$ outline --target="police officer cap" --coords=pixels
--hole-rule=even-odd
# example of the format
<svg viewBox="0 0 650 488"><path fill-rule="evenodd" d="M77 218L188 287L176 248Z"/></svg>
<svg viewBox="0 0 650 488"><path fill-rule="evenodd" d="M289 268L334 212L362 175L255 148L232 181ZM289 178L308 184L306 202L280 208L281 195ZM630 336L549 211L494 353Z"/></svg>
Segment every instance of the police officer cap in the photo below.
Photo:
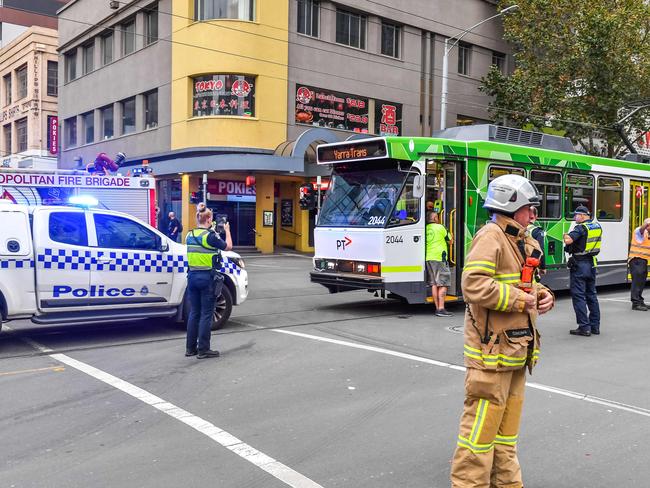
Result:
<svg viewBox="0 0 650 488"><path fill-rule="evenodd" d="M587 207L582 205L579 205L575 210L574 214L584 214L590 216L591 214Z"/></svg>

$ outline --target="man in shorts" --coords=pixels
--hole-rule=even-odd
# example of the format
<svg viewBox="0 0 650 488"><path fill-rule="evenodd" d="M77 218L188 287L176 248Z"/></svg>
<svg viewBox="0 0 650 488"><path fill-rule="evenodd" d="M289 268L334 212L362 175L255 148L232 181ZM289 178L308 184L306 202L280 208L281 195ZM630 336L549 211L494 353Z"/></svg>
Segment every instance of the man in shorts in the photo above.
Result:
<svg viewBox="0 0 650 488"><path fill-rule="evenodd" d="M432 289L432 298L436 308L435 315L439 317L449 317L453 315L445 309L445 299L451 280L451 274L447 260L448 256L448 245L451 241L451 236L445 227L439 223L439 215L435 212L430 212L427 217L426 234L426 265L428 282Z"/></svg>

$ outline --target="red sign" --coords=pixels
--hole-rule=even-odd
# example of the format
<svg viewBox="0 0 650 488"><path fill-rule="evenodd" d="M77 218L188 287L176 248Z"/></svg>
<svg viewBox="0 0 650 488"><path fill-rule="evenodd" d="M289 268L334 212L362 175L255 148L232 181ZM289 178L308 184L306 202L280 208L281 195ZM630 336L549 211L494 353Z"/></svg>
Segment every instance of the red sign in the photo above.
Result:
<svg viewBox="0 0 650 488"><path fill-rule="evenodd" d="M236 80L232 86L232 93L238 97L246 97L250 94L251 90L251 85L245 80Z"/></svg>
<svg viewBox="0 0 650 488"><path fill-rule="evenodd" d="M58 152L58 117L54 116L50 116L52 117L48 117L49 121L48 130L49 133L48 144L50 154L56 155Z"/></svg>

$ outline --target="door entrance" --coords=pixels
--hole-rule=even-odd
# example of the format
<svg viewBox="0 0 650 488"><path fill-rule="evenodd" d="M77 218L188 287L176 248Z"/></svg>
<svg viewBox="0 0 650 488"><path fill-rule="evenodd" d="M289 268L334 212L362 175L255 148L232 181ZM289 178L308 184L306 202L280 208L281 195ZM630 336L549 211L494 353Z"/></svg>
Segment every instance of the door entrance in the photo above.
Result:
<svg viewBox="0 0 650 488"><path fill-rule="evenodd" d="M426 201L427 219L429 212L433 211L440 216L440 223L446 227L453 239L449 244L449 252L448 261L451 273L451 285L448 290L448 296L452 298L461 294L460 285L460 273L463 269L459 267L458 258L462 237L459 224L461 217L459 210L461 206L460 175L458 167L459 163L427 161L427 178Z"/></svg>
<svg viewBox="0 0 650 488"><path fill-rule="evenodd" d="M644 219L648 218L650 215L650 182L646 181L630 181L630 237L636 228L642 225Z"/></svg>
<svg viewBox="0 0 650 488"><path fill-rule="evenodd" d="M255 244L255 210L256 206L255 202L239 202L217 201L211 201L207 204L213 212L215 221L218 222L220 217L225 217L230 224L231 233L234 246L254 246Z"/></svg>

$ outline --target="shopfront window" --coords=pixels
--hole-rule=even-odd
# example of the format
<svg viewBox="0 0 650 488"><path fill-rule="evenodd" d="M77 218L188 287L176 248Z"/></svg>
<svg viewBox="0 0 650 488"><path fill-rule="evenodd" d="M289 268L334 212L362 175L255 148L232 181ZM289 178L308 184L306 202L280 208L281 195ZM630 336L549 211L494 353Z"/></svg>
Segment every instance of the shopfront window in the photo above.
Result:
<svg viewBox="0 0 650 488"><path fill-rule="evenodd" d="M369 99L353 95L315 87L296 84L296 99L295 122L299 124L307 124L315 126L346 130L363 133L369 133Z"/></svg>
<svg viewBox="0 0 650 488"><path fill-rule="evenodd" d="M255 115L255 78L250 76L231 74L216 74L193 78L193 110L192 115L196 117L205 116L232 116L251 117Z"/></svg>

